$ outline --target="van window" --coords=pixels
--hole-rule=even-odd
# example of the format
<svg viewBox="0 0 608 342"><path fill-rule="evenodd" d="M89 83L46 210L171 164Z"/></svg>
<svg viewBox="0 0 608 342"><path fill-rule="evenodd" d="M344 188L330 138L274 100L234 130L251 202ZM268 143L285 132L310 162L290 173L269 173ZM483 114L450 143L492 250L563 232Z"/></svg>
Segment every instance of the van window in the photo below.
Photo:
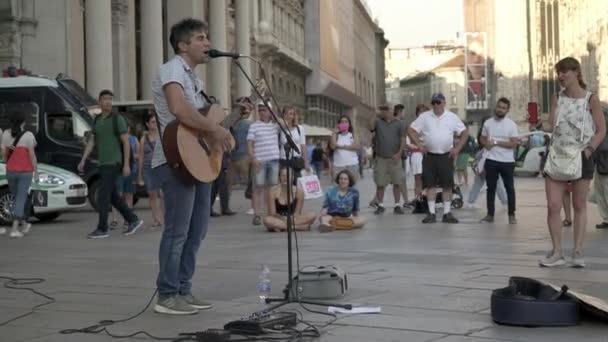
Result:
<svg viewBox="0 0 608 342"><path fill-rule="evenodd" d="M89 125L72 106L72 105L53 92L49 91L46 97L46 113L45 118L48 137L61 143L83 143L86 132L91 129Z"/></svg>
<svg viewBox="0 0 608 342"><path fill-rule="evenodd" d="M17 110L23 110L26 114L26 129L36 133L38 132L38 118L39 118L42 99L42 89L30 88L15 88L11 89L0 89L0 129L5 130L11 127L9 121L11 113Z"/></svg>

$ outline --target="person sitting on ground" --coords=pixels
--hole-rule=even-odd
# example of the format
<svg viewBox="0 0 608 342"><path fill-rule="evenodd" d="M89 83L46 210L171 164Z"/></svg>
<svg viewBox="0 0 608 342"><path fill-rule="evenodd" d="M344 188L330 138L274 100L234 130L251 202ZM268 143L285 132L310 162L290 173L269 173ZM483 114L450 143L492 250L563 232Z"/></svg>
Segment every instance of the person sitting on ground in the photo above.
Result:
<svg viewBox="0 0 608 342"><path fill-rule="evenodd" d="M267 216L263 218L263 223L270 232L283 231L287 231L287 216L291 210L294 215L294 225L296 230L305 231L310 230L310 226L316 220L316 214L312 212L302 212L304 201L304 195L303 191L293 184L291 192L293 199L288 206L287 187L288 185L287 178L288 167L284 166L279 169L279 184L271 188L269 196L268 207L269 211Z"/></svg>
<svg viewBox="0 0 608 342"><path fill-rule="evenodd" d="M351 173L347 170L342 170L337 175L335 180L336 185L330 188L326 193L322 213L321 211L319 231L330 231L335 229L331 222L334 217L349 218L353 221L352 228L362 228L367 222L367 218L359 216L359 193L355 187L355 179Z"/></svg>

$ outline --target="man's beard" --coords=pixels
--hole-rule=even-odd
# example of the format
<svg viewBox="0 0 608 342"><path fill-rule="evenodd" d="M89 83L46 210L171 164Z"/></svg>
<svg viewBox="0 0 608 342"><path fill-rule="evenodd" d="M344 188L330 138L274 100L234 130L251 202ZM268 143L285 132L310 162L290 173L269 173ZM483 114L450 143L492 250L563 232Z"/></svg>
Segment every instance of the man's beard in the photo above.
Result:
<svg viewBox="0 0 608 342"><path fill-rule="evenodd" d="M501 113L503 114L496 112L495 115L499 118L503 118L505 117L507 113Z"/></svg>

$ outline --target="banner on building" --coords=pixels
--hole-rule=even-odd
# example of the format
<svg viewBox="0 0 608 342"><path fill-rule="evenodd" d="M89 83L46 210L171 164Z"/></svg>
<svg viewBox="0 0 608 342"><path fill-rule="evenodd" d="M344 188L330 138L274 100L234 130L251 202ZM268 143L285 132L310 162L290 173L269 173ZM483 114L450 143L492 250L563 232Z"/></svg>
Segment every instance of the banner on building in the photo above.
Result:
<svg viewBox="0 0 608 342"><path fill-rule="evenodd" d="M467 109L487 109L488 105L487 101L488 97L488 81L487 77L488 73L487 44L487 36L486 32L464 32L465 62L465 74L467 93Z"/></svg>

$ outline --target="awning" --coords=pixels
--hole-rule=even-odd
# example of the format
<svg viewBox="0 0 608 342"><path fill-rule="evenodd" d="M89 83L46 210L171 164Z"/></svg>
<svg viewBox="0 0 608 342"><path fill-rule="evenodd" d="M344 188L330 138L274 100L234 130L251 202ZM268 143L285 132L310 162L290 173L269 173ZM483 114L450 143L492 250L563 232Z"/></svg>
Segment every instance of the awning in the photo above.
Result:
<svg viewBox="0 0 608 342"><path fill-rule="evenodd" d="M308 124L303 124L301 125L304 130L306 136L330 136L332 135L332 131L324 127L307 125Z"/></svg>

